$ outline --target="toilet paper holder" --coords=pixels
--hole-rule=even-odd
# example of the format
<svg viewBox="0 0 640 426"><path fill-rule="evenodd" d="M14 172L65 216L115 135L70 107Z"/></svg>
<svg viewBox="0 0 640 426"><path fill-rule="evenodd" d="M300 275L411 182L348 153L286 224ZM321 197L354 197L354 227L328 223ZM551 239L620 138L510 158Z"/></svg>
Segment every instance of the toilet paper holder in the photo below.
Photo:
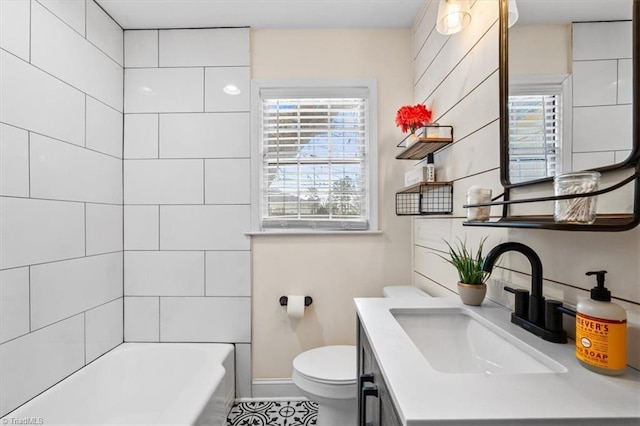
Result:
<svg viewBox="0 0 640 426"><path fill-rule="evenodd" d="M288 302L288 297L286 296L282 296L279 298L279 302L280 306L287 306ZM313 301L312 297L308 296L305 296L304 301L304 306L307 307L311 305Z"/></svg>

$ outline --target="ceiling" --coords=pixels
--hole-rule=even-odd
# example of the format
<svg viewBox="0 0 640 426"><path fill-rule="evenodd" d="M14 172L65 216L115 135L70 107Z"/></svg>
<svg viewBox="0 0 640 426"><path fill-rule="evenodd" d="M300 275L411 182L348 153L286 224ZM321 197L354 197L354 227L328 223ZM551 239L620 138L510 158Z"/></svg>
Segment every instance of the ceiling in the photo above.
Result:
<svg viewBox="0 0 640 426"><path fill-rule="evenodd" d="M101 7L125 29L190 28L232 27L275 28L409 28L424 0L97 0Z"/></svg>

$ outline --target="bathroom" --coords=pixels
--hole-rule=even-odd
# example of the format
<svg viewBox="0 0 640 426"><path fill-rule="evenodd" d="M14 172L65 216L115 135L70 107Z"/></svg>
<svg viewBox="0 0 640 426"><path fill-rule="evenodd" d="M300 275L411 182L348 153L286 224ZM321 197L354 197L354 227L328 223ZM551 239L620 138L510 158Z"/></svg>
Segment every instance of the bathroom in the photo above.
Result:
<svg viewBox="0 0 640 426"><path fill-rule="evenodd" d="M327 7L310 1L274 15L263 1L226 15L217 1L160 2L104 0L0 0L0 229L0 417L10 413L65 378L92 365L122 343L233 343L235 398L276 401L302 397L291 378L294 357L323 345L356 345L356 298L378 298L387 285L411 285L433 296L456 296L456 272L432 252L445 252L444 242L466 238L474 244L487 235L486 250L509 240L532 246L544 263L544 294L574 307L595 283L586 271L607 270L607 286L628 315L628 365L640 369L640 228L616 232L569 232L561 230L466 226L465 191L474 184L502 194L500 148L499 1L471 1L471 23L461 32L444 36L435 30L439 1L378 2L377 19L357 10L357 2L330 1L337 13L315 26L307 15L321 20ZM256 154L255 85L302 81L306 84L370 84L377 120L370 140L376 141L369 228L363 231L261 230L257 211L260 162ZM404 173L423 164L395 159L404 136L393 120L400 105L423 103L433 111L435 122L453 126L455 143L435 153L436 178L453 182L453 214L409 217L396 215L395 193L404 186ZM514 298L500 289L506 284L529 289L530 267L520 255L509 252L489 280L488 298L512 311ZM600 213L631 212L633 196L627 187L599 198ZM311 296L313 300L300 319L290 318L279 302L282 295ZM551 203L514 206L516 214L549 214ZM230 96L216 89L231 80L241 93ZM500 217L502 208L492 207L492 220ZM187 5L208 8L190 14ZM539 197L538 186L522 189ZM254 23L242 17L253 11Z"/></svg>

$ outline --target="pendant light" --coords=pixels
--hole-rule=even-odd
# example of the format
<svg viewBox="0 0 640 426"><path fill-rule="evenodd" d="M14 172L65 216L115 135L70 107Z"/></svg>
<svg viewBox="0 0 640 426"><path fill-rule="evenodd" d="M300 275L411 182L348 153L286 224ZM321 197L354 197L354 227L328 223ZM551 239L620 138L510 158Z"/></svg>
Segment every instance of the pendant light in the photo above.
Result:
<svg viewBox="0 0 640 426"><path fill-rule="evenodd" d="M471 21L470 4L470 0L440 0L438 12L436 29L440 34L447 35L454 34L463 30Z"/></svg>
<svg viewBox="0 0 640 426"><path fill-rule="evenodd" d="M516 22L518 20L519 16L516 0L509 0L508 5L508 26L509 28L513 26Z"/></svg>

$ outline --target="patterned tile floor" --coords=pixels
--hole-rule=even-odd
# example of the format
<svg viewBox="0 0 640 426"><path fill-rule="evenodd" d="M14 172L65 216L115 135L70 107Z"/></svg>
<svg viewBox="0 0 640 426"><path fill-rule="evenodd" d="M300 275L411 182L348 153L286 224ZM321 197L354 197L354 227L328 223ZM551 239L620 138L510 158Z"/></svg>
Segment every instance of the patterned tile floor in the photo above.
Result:
<svg viewBox="0 0 640 426"><path fill-rule="evenodd" d="M241 402L234 404L228 416L228 426L301 426L316 425L317 411L317 407L315 403L308 401L250 401L248 402Z"/></svg>

